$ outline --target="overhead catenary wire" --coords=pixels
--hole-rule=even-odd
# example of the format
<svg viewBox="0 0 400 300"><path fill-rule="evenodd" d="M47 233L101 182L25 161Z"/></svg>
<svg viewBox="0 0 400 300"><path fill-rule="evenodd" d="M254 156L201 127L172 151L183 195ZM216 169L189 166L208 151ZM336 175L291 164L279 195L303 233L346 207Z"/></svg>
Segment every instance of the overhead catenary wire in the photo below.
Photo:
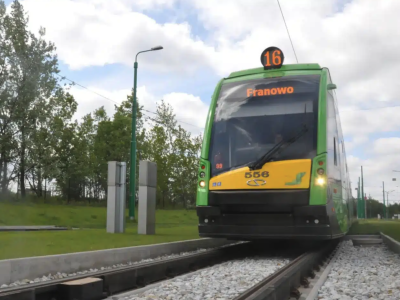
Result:
<svg viewBox="0 0 400 300"><path fill-rule="evenodd" d="M86 87L81 84L80 84L73 80L61 75L57 74L57 75L63 79L68 81L75 85L76 85L89 91L105 99L118 105L120 105L121 104L105 96ZM179 119L175 119L179 122L188 125L196 127L201 129L205 129L202 127L198 127L200 126L196 125L183 121ZM143 111L157 115L157 113L146 109L142 108ZM146 115L145 113L144 115Z"/></svg>
<svg viewBox="0 0 400 300"><path fill-rule="evenodd" d="M287 26L283 12L280 4L279 0L277 0L281 13L286 29L291 43L292 47L297 63L299 63L298 61L297 54L296 54L294 46L290 35L289 30Z"/></svg>
<svg viewBox="0 0 400 300"><path fill-rule="evenodd" d="M116 104L120 104L119 103L109 98L94 91L80 84L75 81L68 78L64 76L57 74L61 78L70 82L74 85L76 85L89 91L112 102Z"/></svg>

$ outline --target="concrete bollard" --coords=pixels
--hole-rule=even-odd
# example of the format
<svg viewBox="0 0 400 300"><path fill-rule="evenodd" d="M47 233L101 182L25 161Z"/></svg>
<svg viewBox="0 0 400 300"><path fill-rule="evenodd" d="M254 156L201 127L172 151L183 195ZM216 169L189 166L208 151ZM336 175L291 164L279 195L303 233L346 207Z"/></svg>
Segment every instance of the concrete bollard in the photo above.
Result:
<svg viewBox="0 0 400 300"><path fill-rule="evenodd" d="M110 233L123 233L125 230L125 208L126 186L126 163L122 162L110 161L108 164L108 179L107 202L107 225L106 230Z"/></svg>
<svg viewBox="0 0 400 300"><path fill-rule="evenodd" d="M139 186L138 229L138 234L147 234L145 235L155 234L155 221L156 199L157 173L157 167L156 163L148 161L140 161L139 172Z"/></svg>

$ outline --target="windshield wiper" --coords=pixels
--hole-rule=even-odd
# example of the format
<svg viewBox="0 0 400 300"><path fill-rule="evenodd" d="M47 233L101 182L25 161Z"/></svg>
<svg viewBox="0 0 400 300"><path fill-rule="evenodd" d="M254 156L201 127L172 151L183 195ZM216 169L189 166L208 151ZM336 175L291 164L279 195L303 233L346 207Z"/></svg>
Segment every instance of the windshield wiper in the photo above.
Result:
<svg viewBox="0 0 400 300"><path fill-rule="evenodd" d="M260 158L253 162L248 165L250 170L254 170L261 169L263 165L271 159L275 154L279 153L285 149L296 141L308 131L307 125L303 125L303 128L295 135L287 139L282 141L277 144Z"/></svg>

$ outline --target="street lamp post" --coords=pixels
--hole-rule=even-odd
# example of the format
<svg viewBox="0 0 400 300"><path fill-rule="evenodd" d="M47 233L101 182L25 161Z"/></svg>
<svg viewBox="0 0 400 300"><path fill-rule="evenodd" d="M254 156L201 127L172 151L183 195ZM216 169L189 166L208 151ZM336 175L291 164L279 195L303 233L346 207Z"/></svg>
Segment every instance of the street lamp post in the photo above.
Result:
<svg viewBox="0 0 400 300"><path fill-rule="evenodd" d="M361 198L362 202L361 202L363 205L364 214L364 218L367 219L367 207L366 202L364 196L364 191L363 174L363 166L361 166Z"/></svg>
<svg viewBox="0 0 400 300"><path fill-rule="evenodd" d="M133 92L132 113L132 123L131 146L131 156L130 179L130 191L129 212L129 216L131 220L135 220L135 209L136 187L136 112L137 98L136 94L137 84L137 68L138 70L137 56L141 53L152 51L161 50L164 48L161 46L157 46L147 50L141 51L136 54L134 65L134 88Z"/></svg>
<svg viewBox="0 0 400 300"><path fill-rule="evenodd" d="M382 185L383 191L383 218L387 217L386 216L386 210L385 197L384 182L382 182L383 186Z"/></svg>

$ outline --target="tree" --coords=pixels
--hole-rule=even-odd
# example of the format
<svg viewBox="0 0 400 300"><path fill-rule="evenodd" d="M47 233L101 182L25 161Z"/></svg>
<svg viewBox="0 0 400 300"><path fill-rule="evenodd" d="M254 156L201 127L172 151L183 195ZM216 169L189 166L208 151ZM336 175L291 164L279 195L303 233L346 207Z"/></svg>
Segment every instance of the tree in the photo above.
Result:
<svg viewBox="0 0 400 300"><path fill-rule="evenodd" d="M122 161L127 162L127 170L130 170L131 127L132 94L118 106L115 106L115 112L112 119L108 117L104 109L97 110L95 113L96 129L93 145L93 152L96 162L95 174L97 174L97 180L101 187L102 191L106 192L107 188L107 175L108 161ZM137 118L136 135L138 154L139 158L144 158L147 152L145 142L146 130L144 129L142 117L142 109L137 103ZM129 182L129 176L127 176L127 182ZM139 168L137 164L137 175ZM130 194L128 189L127 196ZM136 177L138 184L138 175Z"/></svg>
<svg viewBox="0 0 400 300"><path fill-rule="evenodd" d="M154 124L148 133L147 138L148 144L152 146L149 149L149 159L157 163L157 203L164 208L166 203L174 204L181 203L183 207L188 207L188 204L193 205L195 201L197 176L197 168L199 151L201 146L201 137L192 138L190 133L177 124L178 122L171 106L162 100L157 106L157 112L155 118L149 118Z"/></svg>
<svg viewBox="0 0 400 300"><path fill-rule="evenodd" d="M42 189L43 169L50 163L47 159L51 153L51 125L55 118L71 118L76 109L76 101L59 85L58 72L58 63L54 44L44 41L45 31L42 27L37 36L30 32L27 28L28 19L25 15L22 5L18 1L14 1L11 6L11 14L2 16L5 40L7 40L7 52L6 67L9 71L7 75L5 89L2 99L4 105L2 114L6 115L5 128L2 132L7 132L8 145L13 145L13 150L17 149L14 162L17 168L22 196L25 196L25 180L29 181L30 186L40 194ZM11 155L7 155L8 149L4 149L6 153L3 160L3 166L10 161Z"/></svg>
<svg viewBox="0 0 400 300"><path fill-rule="evenodd" d="M13 86L10 64L10 59L12 52L12 46L11 41L7 38L8 36L6 20L6 10L4 2L0 0L0 173L1 189L3 194L7 192L8 183L11 179L8 173L8 166L15 156L17 147L15 137L15 126L11 121L10 114L13 110L16 100L13 96L13 92L14 84Z"/></svg>

